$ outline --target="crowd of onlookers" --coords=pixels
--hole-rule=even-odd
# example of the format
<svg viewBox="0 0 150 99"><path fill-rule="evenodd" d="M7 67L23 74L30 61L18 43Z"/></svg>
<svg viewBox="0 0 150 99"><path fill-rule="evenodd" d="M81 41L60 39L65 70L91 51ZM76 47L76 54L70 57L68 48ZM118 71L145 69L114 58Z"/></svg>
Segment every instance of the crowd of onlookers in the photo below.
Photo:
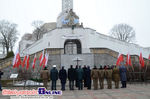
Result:
<svg viewBox="0 0 150 99"><path fill-rule="evenodd" d="M50 73L46 66L44 69L44 70L41 71L41 77L43 81L45 87L47 88L47 83L49 78L50 79L52 83L51 86L51 90L56 90L56 84L58 79L60 79L61 83L61 90L63 90L64 92L65 88L67 79L68 77L69 83L69 88L70 90L74 90L74 87L77 87L79 91L83 89L83 87L87 87L87 89L91 90L92 81L93 83L94 90L97 90L98 88L98 83L100 87L100 89L103 89L104 87L104 79L106 79L107 83L107 87L108 89L112 89L112 82L113 80L115 84L115 88L119 88L119 82L120 80L122 84L121 88L126 88L126 83L127 79L126 74L127 70L125 66L121 63L122 65L115 67L117 66L104 66L96 67L95 65L93 69L90 69L90 67L85 65L86 66L80 67L82 66L76 66L70 65L70 67L67 72L63 65L62 68L58 71L55 64L53 67L50 71Z"/></svg>

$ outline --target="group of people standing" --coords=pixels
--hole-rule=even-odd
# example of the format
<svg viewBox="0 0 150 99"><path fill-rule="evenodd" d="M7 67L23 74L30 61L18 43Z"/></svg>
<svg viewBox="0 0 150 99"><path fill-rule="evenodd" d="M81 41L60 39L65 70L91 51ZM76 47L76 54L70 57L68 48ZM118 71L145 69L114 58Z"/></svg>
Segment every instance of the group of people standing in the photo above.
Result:
<svg viewBox="0 0 150 99"><path fill-rule="evenodd" d="M64 92L67 80L68 77L69 83L69 88L70 90L74 90L74 87L78 88L78 90L82 90L84 86L85 87L90 90L91 88L92 80L93 82L94 91L98 89L98 81L99 83L100 89L104 89L104 81L106 78L107 83L107 87L108 89L112 89L112 82L113 80L115 84L115 88L119 88L119 81L121 81L122 85L121 89L122 88L126 88L126 83L127 79L126 74L127 70L125 66L124 65L118 66L120 67L112 66L103 66L105 67L100 66L100 68L97 68L95 65L93 69L92 68L91 70L89 66L84 66L82 69L81 66L76 66L74 69L73 65L70 65L70 67L67 72L63 65L62 68L58 71L55 64L54 66L53 64L53 68L49 72L46 67L42 70L41 75L42 80L43 78L44 87L48 88L47 87L47 84L49 77L52 82L51 86L51 90L56 90L56 83L58 79L60 79L61 85L61 90Z"/></svg>

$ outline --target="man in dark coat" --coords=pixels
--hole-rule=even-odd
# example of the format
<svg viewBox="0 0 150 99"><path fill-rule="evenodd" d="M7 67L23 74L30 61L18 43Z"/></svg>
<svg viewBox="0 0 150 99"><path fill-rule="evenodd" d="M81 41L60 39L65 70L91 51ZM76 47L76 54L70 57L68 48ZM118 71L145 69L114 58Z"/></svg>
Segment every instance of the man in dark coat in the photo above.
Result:
<svg viewBox="0 0 150 99"><path fill-rule="evenodd" d="M84 74L85 74L86 83L87 87L87 89L91 89L91 71L89 66L88 65L87 69L86 69Z"/></svg>
<svg viewBox="0 0 150 99"><path fill-rule="evenodd" d="M73 66L72 64L68 70L68 73L69 85L70 90L74 90L74 82L76 73L75 72L75 68L74 70Z"/></svg>
<svg viewBox="0 0 150 99"><path fill-rule="evenodd" d="M3 74L3 73L0 69L0 91L2 91L1 84L1 77Z"/></svg>
<svg viewBox="0 0 150 99"><path fill-rule="evenodd" d="M87 68L85 64L83 68L84 76L83 75L84 83L84 87L87 87L87 83L86 79L85 72Z"/></svg>
<svg viewBox="0 0 150 99"><path fill-rule="evenodd" d="M65 86L67 77L67 73L65 69L64 70L64 66L62 66L62 68L59 72L59 78L61 81L61 90L64 91L65 90Z"/></svg>
<svg viewBox="0 0 150 99"><path fill-rule="evenodd" d="M51 88L52 90L56 90L56 82L58 79L58 70L56 69L56 65L53 65L53 67L50 72L50 77L52 81L52 85Z"/></svg>
<svg viewBox="0 0 150 99"><path fill-rule="evenodd" d="M121 89L122 88L126 88L126 83L127 79L126 74L127 70L125 66L124 66L122 62L121 65L119 69L120 71L120 78L122 85Z"/></svg>
<svg viewBox="0 0 150 99"><path fill-rule="evenodd" d="M82 82L84 74L83 70L80 65L79 68L77 70L77 78L79 82L78 90L82 90L83 88L83 83Z"/></svg>
<svg viewBox="0 0 150 99"><path fill-rule="evenodd" d="M75 76L75 86L78 87L79 86L77 77L77 73L78 65L76 65L75 72L76 73Z"/></svg>

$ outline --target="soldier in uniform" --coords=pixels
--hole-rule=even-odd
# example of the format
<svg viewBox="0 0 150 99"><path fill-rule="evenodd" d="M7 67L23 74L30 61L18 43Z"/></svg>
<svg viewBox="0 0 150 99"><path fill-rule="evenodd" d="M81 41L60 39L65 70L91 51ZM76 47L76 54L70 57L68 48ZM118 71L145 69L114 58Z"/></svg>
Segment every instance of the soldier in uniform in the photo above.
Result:
<svg viewBox="0 0 150 99"><path fill-rule="evenodd" d="M120 76L120 72L118 67L117 69L116 65L113 69L113 74L112 72L113 76L113 80L115 84L115 88L118 89L119 87Z"/></svg>
<svg viewBox="0 0 150 99"><path fill-rule="evenodd" d="M58 70L56 69L56 65L53 65L53 67L50 72L50 77L52 81L51 91L52 90L56 90L56 83L58 79Z"/></svg>
<svg viewBox="0 0 150 99"><path fill-rule="evenodd" d="M104 89L104 79L105 71L102 67L101 65L100 68L98 72L99 76L98 74L99 78L100 89Z"/></svg>
<svg viewBox="0 0 150 99"><path fill-rule="evenodd" d="M47 90L47 84L49 77L49 73L47 69L47 67L45 67L44 70L41 71L41 77L43 81L44 86Z"/></svg>
<svg viewBox="0 0 150 99"><path fill-rule="evenodd" d="M97 90L98 88L98 71L96 67L95 65L91 72L91 77L93 81L94 90Z"/></svg>
<svg viewBox="0 0 150 99"><path fill-rule="evenodd" d="M108 69L106 69L105 74L107 81L108 89L112 89L112 70L108 65Z"/></svg>

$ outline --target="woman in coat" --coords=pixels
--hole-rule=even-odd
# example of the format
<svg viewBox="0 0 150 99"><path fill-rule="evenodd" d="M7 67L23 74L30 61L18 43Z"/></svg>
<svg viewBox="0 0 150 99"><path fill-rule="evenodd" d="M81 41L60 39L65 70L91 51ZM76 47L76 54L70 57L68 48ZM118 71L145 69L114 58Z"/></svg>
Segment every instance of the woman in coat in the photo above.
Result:
<svg viewBox="0 0 150 99"><path fill-rule="evenodd" d="M126 74L127 70L125 66L123 64L120 68L120 75L122 86L121 88L126 88L126 84L127 78Z"/></svg>

